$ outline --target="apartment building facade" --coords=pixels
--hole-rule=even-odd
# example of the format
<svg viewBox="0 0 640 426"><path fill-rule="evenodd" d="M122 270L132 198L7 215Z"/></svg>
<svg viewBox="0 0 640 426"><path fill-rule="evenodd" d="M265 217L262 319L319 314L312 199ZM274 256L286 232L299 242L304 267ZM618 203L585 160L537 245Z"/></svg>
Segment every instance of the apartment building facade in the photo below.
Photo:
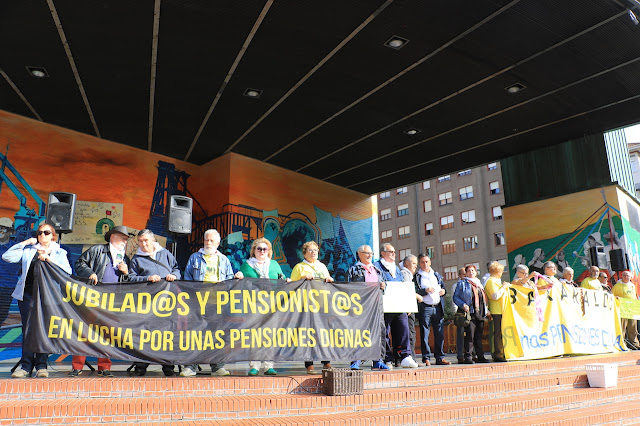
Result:
<svg viewBox="0 0 640 426"><path fill-rule="evenodd" d="M457 269L473 263L478 268L480 276L486 273L487 261L497 260L507 266L507 253L504 221L502 215L504 197L500 164L495 162L489 164L390 190L377 194L379 239L381 245L386 242L392 243L396 250L396 257L399 261L409 254L429 253L433 268L442 274L449 284L457 279ZM509 278L509 268L505 267L504 280Z"/></svg>

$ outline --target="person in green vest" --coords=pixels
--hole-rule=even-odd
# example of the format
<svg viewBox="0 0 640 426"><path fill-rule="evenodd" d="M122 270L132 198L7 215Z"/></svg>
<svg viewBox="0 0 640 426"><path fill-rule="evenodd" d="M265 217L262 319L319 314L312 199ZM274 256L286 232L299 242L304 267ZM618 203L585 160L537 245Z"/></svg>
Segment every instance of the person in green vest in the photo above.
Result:
<svg viewBox="0 0 640 426"><path fill-rule="evenodd" d="M241 265L240 270L246 278L286 279L279 264L272 257L272 246L270 241L265 238L260 238L253 241L250 251L250 258ZM251 376L257 376L262 365L264 365L264 375L277 375L277 371L275 370L273 361L249 361L250 369L248 373Z"/></svg>

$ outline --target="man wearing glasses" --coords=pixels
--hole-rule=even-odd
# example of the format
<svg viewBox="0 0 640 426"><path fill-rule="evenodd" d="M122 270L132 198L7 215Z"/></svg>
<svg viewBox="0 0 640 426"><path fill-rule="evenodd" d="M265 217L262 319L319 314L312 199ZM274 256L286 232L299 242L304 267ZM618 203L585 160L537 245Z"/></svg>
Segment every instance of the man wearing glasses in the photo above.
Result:
<svg viewBox="0 0 640 426"><path fill-rule="evenodd" d="M408 317L407 312L403 313L385 313L384 316L386 331L386 352L385 361L387 366L390 366L394 359L394 351L397 350L402 358L401 367L406 368L416 368L419 366L411 356ZM390 243L384 243L381 247L380 253L381 257L375 264L382 272L381 281L386 282L403 281L403 275L395 260L395 249ZM388 337L391 332L391 339Z"/></svg>

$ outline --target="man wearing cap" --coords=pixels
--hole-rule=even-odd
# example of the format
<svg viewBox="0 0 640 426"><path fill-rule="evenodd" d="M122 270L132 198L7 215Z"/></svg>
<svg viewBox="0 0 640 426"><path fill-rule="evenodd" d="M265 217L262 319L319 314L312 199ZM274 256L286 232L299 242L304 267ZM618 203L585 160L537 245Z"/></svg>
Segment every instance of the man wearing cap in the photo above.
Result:
<svg viewBox="0 0 640 426"><path fill-rule="evenodd" d="M126 226L116 226L105 234L106 244L95 245L85 251L75 263L75 271L77 276L87 278L94 286L98 283L113 283L129 281L129 271L130 261L125 252L129 235ZM98 375L105 377L113 377L111 370L111 361L107 358L98 358ZM86 356L78 356L74 355L72 361L72 369L68 376L76 377L80 374L85 362Z"/></svg>

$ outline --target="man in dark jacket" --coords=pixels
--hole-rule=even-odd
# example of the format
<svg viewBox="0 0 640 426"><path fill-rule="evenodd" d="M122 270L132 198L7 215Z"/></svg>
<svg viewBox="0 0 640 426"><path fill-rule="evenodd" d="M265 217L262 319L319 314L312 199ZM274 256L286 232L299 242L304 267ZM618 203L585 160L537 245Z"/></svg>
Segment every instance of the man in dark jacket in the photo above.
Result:
<svg viewBox="0 0 640 426"><path fill-rule="evenodd" d="M108 244L93 246L82 254L75 264L76 276L87 278L95 285L99 282L110 283L129 281L129 273L130 261L125 252L129 235L126 226L116 226L104 235ZM105 377L113 377L111 370L111 361L107 358L98 358L98 375ZM74 355L72 361L72 369L68 376L76 377L80 374L85 362L86 357Z"/></svg>

